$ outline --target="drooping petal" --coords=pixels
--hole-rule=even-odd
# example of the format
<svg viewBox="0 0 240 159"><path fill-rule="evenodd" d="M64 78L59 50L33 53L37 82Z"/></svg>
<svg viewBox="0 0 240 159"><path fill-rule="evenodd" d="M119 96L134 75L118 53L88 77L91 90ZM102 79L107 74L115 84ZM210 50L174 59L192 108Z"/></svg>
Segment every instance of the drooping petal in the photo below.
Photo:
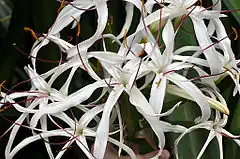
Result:
<svg viewBox="0 0 240 159"><path fill-rule="evenodd" d="M89 47L93 44L94 44L95 41L99 39L99 38L103 32L107 23L108 17L108 10L107 5L105 0L94 0L98 16L98 22L97 29L93 36L86 40L78 44L77 43L78 47L77 49L77 46L70 49L69 49L67 57L69 58L78 54L78 49L79 49L79 53L87 51Z"/></svg>
<svg viewBox="0 0 240 159"><path fill-rule="evenodd" d="M131 148L130 148L126 145L120 142L113 138L109 137L108 140L108 141L112 143L120 148L121 148L126 152L127 152L131 159L137 159L136 155L134 153Z"/></svg>
<svg viewBox="0 0 240 159"><path fill-rule="evenodd" d="M205 121L210 118L211 112L210 107L208 103L207 99L203 94L194 84L184 77L178 74L173 72L166 75L168 79L169 80L177 85L188 93L198 104L201 110L202 114L202 116L199 122L201 121Z"/></svg>
<svg viewBox="0 0 240 159"><path fill-rule="evenodd" d="M134 5L131 3L127 3L125 7L126 11L126 16L124 26L123 26L121 31L117 37L117 39L120 39L124 37L125 31L128 31L131 25L133 17Z"/></svg>
<svg viewBox="0 0 240 159"><path fill-rule="evenodd" d="M5 156L6 158L11 159L15 156L16 153L29 144L35 141L39 140L43 138L55 136L63 136L70 137L70 135L64 131L62 130L54 130L47 132L36 135L26 138L22 141L16 146L14 148L10 153L8 156ZM69 131L70 132L67 128L66 131Z"/></svg>
<svg viewBox="0 0 240 159"><path fill-rule="evenodd" d="M158 117L154 117L154 112L152 108L148 102L147 101L145 97L139 90L136 86L133 86L129 93L130 103L134 105L136 108L144 117L148 122L152 128L156 135L158 139L158 146L161 150L164 147L165 143L165 137L162 128L158 125L160 125L160 120L159 122ZM149 115L146 115L147 114Z"/></svg>
<svg viewBox="0 0 240 159"><path fill-rule="evenodd" d="M198 155L196 159L200 159L202 156L207 147L212 140L215 136L215 133L217 133L213 130L211 130L207 139L201 150Z"/></svg>
<svg viewBox="0 0 240 159"><path fill-rule="evenodd" d="M189 133L197 129L204 128L208 129L212 127L211 126L210 124L208 125L204 123L202 123L197 125L196 125L189 128L183 133L180 135L178 137L175 141L174 144L174 151L176 159L179 159L178 150L178 145L182 138Z"/></svg>
<svg viewBox="0 0 240 159"><path fill-rule="evenodd" d="M47 107L40 110L35 113L32 118L30 124L33 128L34 127L36 126L38 121L41 117L42 115L47 114L52 114L64 111L72 107L76 106L82 102L88 99L97 88L103 87L107 87L107 84L103 81L98 81L96 82L88 85L70 95L65 99L62 100L62 101L49 104L48 105Z"/></svg>
<svg viewBox="0 0 240 159"><path fill-rule="evenodd" d="M195 34L197 38L198 42L200 46L203 50L203 52L207 60L210 67L211 72L212 74L216 74L222 72L220 71L221 65L220 60L217 52L214 47L210 46L213 44L208 34L207 29L205 25L203 20L198 18L194 16L191 16L192 21L194 26Z"/></svg>
<svg viewBox="0 0 240 159"><path fill-rule="evenodd" d="M102 159L104 156L107 144L107 142L109 131L109 119L111 111L113 107L122 93L125 88L120 85L114 88L109 95L107 100L105 104L101 120L99 124L97 129L95 142L94 145L94 156L100 159Z"/></svg>

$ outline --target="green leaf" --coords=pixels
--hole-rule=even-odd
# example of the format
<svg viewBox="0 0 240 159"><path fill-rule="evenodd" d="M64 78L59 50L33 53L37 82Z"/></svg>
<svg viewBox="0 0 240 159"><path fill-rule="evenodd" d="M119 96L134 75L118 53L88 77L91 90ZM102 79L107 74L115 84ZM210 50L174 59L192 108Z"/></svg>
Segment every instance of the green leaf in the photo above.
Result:
<svg viewBox="0 0 240 159"><path fill-rule="evenodd" d="M196 158L200 151L208 136L209 133L210 132L204 129L198 129L192 132L191 132L182 138L182 139L179 143L178 148L179 158L182 159L189 159ZM194 103L190 101L186 101L185 103L180 105L172 114L164 118L163 119L173 124L178 124L182 125L186 127L190 127L194 125L194 119L200 115L201 115L198 106ZM211 142L204 153L201 159L218 158L219 158L218 148L216 139L215 139L211 141ZM171 133L167 133L166 138L167 136L167 148L173 149L174 147L174 142L175 140L178 136L178 134ZM165 109L174 105L176 101L174 102L169 102L164 105Z"/></svg>
<svg viewBox="0 0 240 159"><path fill-rule="evenodd" d="M29 14L28 9L29 9L28 2L27 0L22 0L24 1L15 1L15 4L13 9L12 16L10 24L6 38L5 38L3 43L3 47L0 53L1 54L0 65L0 81L7 80L7 86L11 85L11 83L16 65L20 55L19 51L18 51L14 48L12 44L16 43L19 48L23 47L25 39L24 38L24 31L23 29L27 24L29 18Z"/></svg>
<svg viewBox="0 0 240 159"><path fill-rule="evenodd" d="M240 8L240 1L238 0L223 0L223 2L229 10L235 10ZM240 12L238 11L236 12L232 12L232 14L235 18L237 21L239 25L240 23Z"/></svg>
<svg viewBox="0 0 240 159"><path fill-rule="evenodd" d="M235 159L239 158L240 154L240 150L238 145L231 139L225 141L227 142L223 145L225 145L224 150L224 154L226 157L224 158L228 158ZM239 125L240 118L240 104L238 104L237 103L236 108L233 115L232 121L230 127L230 132L234 134L239 135L240 133L240 123Z"/></svg>
<svg viewBox="0 0 240 159"><path fill-rule="evenodd" d="M189 17L185 19L182 25L179 29L176 36L175 41L175 48L177 49L184 46L196 46L197 44L195 35L193 25L190 18ZM177 20L176 18L173 23L174 23L174 26L177 26L179 22L178 18Z"/></svg>

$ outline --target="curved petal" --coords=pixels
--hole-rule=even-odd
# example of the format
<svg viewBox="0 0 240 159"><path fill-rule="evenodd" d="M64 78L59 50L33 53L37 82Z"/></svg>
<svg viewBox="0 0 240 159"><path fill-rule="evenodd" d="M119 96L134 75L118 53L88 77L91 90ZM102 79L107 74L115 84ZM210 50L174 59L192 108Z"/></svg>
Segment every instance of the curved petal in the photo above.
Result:
<svg viewBox="0 0 240 159"><path fill-rule="evenodd" d="M137 159L136 155L135 154L132 150L133 149L131 149L126 145L118 141L113 138L109 137L108 140L108 141L121 148L126 152L127 152L131 159Z"/></svg>
<svg viewBox="0 0 240 159"><path fill-rule="evenodd" d="M36 135L26 138L17 145L11 152L8 156L5 156L6 158L11 159L14 157L17 152L29 144L35 141L39 140L43 138L55 136L63 136L70 137L70 135L62 130L54 130L47 132L43 133L42 132L40 137L40 135ZM68 131L67 129L66 131Z"/></svg>
<svg viewBox="0 0 240 159"><path fill-rule="evenodd" d="M201 118L198 122L203 121L205 121L209 119L211 114L210 106L209 105L207 99L203 94L194 84L184 77L178 74L173 72L166 75L168 79L169 80L177 85L188 93L198 104L200 108L202 113L202 117Z"/></svg>
<svg viewBox="0 0 240 159"><path fill-rule="evenodd" d="M88 39L78 44L77 43L79 50L80 53L86 51L87 51L88 48L100 37L104 30L107 23L108 17L108 10L107 5L105 0L94 0L98 16L98 22L97 29L94 35ZM76 46L70 49L69 49L68 53L67 58L69 58L73 56L78 54L78 50Z"/></svg>
<svg viewBox="0 0 240 159"><path fill-rule="evenodd" d="M210 67L211 73L214 74L220 73L221 65L219 57L217 52L214 47L210 46L213 44L208 34L207 29L205 25L203 20L198 18L194 16L191 16L192 21L194 26L195 34L197 38L198 42L200 46L203 50L203 52L207 60Z"/></svg>
<svg viewBox="0 0 240 159"><path fill-rule="evenodd" d="M88 52L89 57L91 57L91 56L96 58L107 63L115 65L113 64L120 64L124 62L126 59L127 61L127 58L119 55L115 53L111 52L107 52L109 51L105 52L96 51L94 52Z"/></svg>
<svg viewBox="0 0 240 159"><path fill-rule="evenodd" d="M125 31L128 31L130 27L132 22L134 9L134 5L131 3L127 3L125 7L126 11L126 16L124 26L123 26L121 31L117 37L117 39L120 39L124 37Z"/></svg>
<svg viewBox="0 0 240 159"><path fill-rule="evenodd" d="M207 139L201 150L198 155L196 159L200 159L202 156L207 147L211 141L215 136L216 135L214 131L212 130L211 130Z"/></svg>
<svg viewBox="0 0 240 159"><path fill-rule="evenodd" d="M118 99L122 93L125 88L121 86L118 86L114 88L109 95L107 100L105 104L101 120L99 124L97 129L95 142L94 145L94 153L93 153L95 157L100 159L104 157L105 152L107 144L107 142L109 131L109 119L111 111L113 107L116 103Z"/></svg>
<svg viewBox="0 0 240 159"><path fill-rule="evenodd" d="M152 108L148 102L147 101L145 97L139 90L136 86L133 86L129 93L129 99L130 103L134 105L136 108L144 117L148 122L152 128L156 135L158 139L158 145L161 150L164 147L165 143L165 138L162 127L160 126L160 122L158 119L158 117L152 117L154 116L154 112ZM147 115L145 114L149 114L152 116Z"/></svg>
<svg viewBox="0 0 240 159"><path fill-rule="evenodd" d="M88 99L97 88L103 87L107 87L107 84L103 81L97 81L96 83L90 84L86 86L74 93L70 95L65 99L59 102L55 102L47 105L48 106L36 112L31 119L30 124L33 128L34 127L36 126L38 121L41 117L42 115L47 114L52 114L64 111L72 107L76 106L82 102Z"/></svg>

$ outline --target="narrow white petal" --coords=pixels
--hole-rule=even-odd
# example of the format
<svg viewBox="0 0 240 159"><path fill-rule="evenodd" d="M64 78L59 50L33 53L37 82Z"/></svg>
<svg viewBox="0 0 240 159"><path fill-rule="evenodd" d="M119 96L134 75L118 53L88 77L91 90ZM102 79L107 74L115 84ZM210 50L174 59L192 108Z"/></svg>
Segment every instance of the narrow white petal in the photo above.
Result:
<svg viewBox="0 0 240 159"><path fill-rule="evenodd" d="M98 114L102 111L104 110L104 105L102 104L103 105L99 105L91 109L83 115L82 116L79 121L79 125L81 125L83 127L87 127L87 126L92 119Z"/></svg>
<svg viewBox="0 0 240 159"><path fill-rule="evenodd" d="M68 77L66 81L59 91L59 92L63 93L63 95L67 96L68 95L68 91L70 90L68 90L73 77L78 67L73 67L71 70L70 75L69 73Z"/></svg>
<svg viewBox="0 0 240 159"><path fill-rule="evenodd" d="M209 47L212 45L212 41L211 41L207 31L207 29L205 25L203 20L198 18L194 16L191 16L192 21L194 26L195 33L200 46L202 49L206 49L203 52L209 64L211 71L212 74L215 74L220 72L221 65L220 60L218 54L215 49L214 47Z"/></svg>
<svg viewBox="0 0 240 159"><path fill-rule="evenodd" d="M222 135L217 133L216 132L216 137L218 142L220 157L220 159L223 159L223 146L222 143L223 145L222 139Z"/></svg>
<svg viewBox="0 0 240 159"><path fill-rule="evenodd" d="M169 18L163 29L162 36L164 43L166 47L166 53L167 55L163 55L166 56L168 55L168 58L173 53L174 39L175 35L174 37L174 29L172 23L170 19Z"/></svg>
<svg viewBox="0 0 240 159"><path fill-rule="evenodd" d="M100 60L101 61L108 62L106 63L113 64L120 64L124 62L126 59L127 61L127 58L119 55L115 53L107 51L108 52L104 52L97 51L93 52L88 52L88 55L91 56L92 56Z"/></svg>
<svg viewBox="0 0 240 159"><path fill-rule="evenodd" d="M126 11L126 16L124 26L123 26L121 31L117 37L117 39L120 39L124 37L125 31L126 30L128 31L131 25L133 17L134 5L131 3L127 3L125 7Z"/></svg>
<svg viewBox="0 0 240 159"><path fill-rule="evenodd" d="M71 145L75 140L74 141L71 137L69 141L70 142L68 142L63 146L61 150L57 155L55 158L56 159L60 159L64 154L67 150L70 145L71 147Z"/></svg>
<svg viewBox="0 0 240 159"><path fill-rule="evenodd" d="M125 88L121 86L118 86L114 88L109 95L107 100L105 104L101 120L99 124L97 129L95 142L94 145L94 156L98 158L98 159L102 159L104 156L107 144L107 142L109 131L109 119L111 111L113 107L116 103L118 99L122 93Z"/></svg>
<svg viewBox="0 0 240 159"><path fill-rule="evenodd" d="M96 89L101 87L105 87L108 85L102 81L98 81L94 83L86 86L70 95L65 99L59 102L52 103L47 106L47 107L36 112L33 116L30 123L31 126L34 127L36 126L38 121L41 117L42 115L47 114L52 114L64 111L72 107L76 106L82 102L88 99Z"/></svg>
<svg viewBox="0 0 240 159"><path fill-rule="evenodd" d="M81 53L83 51L87 51L87 50L95 41L99 39L99 38L103 32L107 23L108 17L108 10L106 2L102 0L98 1L95 1L96 4L95 4L98 16L98 22L97 29L93 36L86 40L78 44L79 52ZM77 47L76 47L69 49L68 55L67 57L69 58L73 56L78 54L78 50Z"/></svg>
<svg viewBox="0 0 240 159"><path fill-rule="evenodd" d="M211 112L210 107L208 103L207 99L199 89L191 82L184 77L176 73L170 73L166 75L169 80L177 85L188 93L198 104L201 110L202 114L202 116L199 122L201 121L205 121L210 118Z"/></svg>
<svg viewBox="0 0 240 159"><path fill-rule="evenodd" d="M11 159L14 157L17 152L29 144L35 141L39 140L43 138L55 136L64 136L69 137L70 135L62 130L53 130L45 133L41 133L41 137L40 135L36 135L26 138L22 141L13 149L9 155L10 156L5 156L6 158ZM67 129L66 131L68 131Z"/></svg>
<svg viewBox="0 0 240 159"><path fill-rule="evenodd" d="M88 149L88 144L87 144L85 136L80 136L78 139L80 140L76 140L77 145L78 145L85 154L89 159L96 159L95 156L92 155L89 148Z"/></svg>
<svg viewBox="0 0 240 159"><path fill-rule="evenodd" d="M211 130L207 139L204 145L198 155L196 159L200 159L202 156L207 147L212 140L215 136L215 131L213 130Z"/></svg>
<svg viewBox="0 0 240 159"><path fill-rule="evenodd" d="M121 148L126 152L127 152L131 159L137 159L136 155L135 154L132 150L131 148L130 148L126 145L120 142L113 138L109 137L108 140L108 141L112 143L120 148Z"/></svg>
<svg viewBox="0 0 240 159"><path fill-rule="evenodd" d="M161 150L164 147L165 143L165 137L163 132L162 127L158 126L160 125L160 120L159 122L158 117L154 117L154 112L152 108L148 102L145 97L136 86L133 86L129 93L130 99L129 99L131 104L133 104L136 108L144 117L148 122L152 128L156 135L158 139L158 145ZM146 114L150 114L150 116L148 115Z"/></svg>
<svg viewBox="0 0 240 159"><path fill-rule="evenodd" d="M178 152L178 145L182 138L189 133L197 129L203 128L208 129L212 127L210 124L201 123L203 124L199 124L189 128L176 139L174 143L174 151L176 158L177 159L179 159Z"/></svg>
<svg viewBox="0 0 240 159"><path fill-rule="evenodd" d="M161 75L163 74L157 74L153 82L150 95L149 103L152 107L155 113L156 114L160 114L163 106L163 103L165 95L166 88L167 82L167 78L163 76Z"/></svg>

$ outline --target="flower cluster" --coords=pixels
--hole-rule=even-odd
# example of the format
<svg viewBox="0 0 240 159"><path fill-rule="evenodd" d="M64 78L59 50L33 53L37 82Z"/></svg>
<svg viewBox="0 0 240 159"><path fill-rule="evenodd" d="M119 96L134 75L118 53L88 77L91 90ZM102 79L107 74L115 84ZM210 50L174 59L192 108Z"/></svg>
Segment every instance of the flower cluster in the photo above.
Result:
<svg viewBox="0 0 240 159"><path fill-rule="evenodd" d="M131 158L137 158L135 153L125 142L126 133L124 123L124 116L122 107L134 107L143 120L147 123L157 139L157 145L158 153L151 156L156 158L161 155L165 145L165 132L173 132L180 135L175 141L175 153L178 158L178 151L177 146L182 137L189 132L198 128L204 128L210 130L209 138L198 156L200 158L209 142L216 136L218 140L221 159L222 155L222 135L232 136L238 145L240 143L238 139L222 128L226 125L229 112L228 107L217 86L218 82L229 75L235 84L233 95L240 93L238 60L236 60L231 47L231 42L220 19L226 17L221 11L221 1L213 0L213 7L203 8L201 1L195 0L147 0L146 2L138 0L125 0L126 14L125 22L119 34L105 33L109 23L108 0L73 0L72 2L62 1L57 18L47 33L37 37L30 54L31 62L25 69L31 81L31 89L25 92L1 92L2 99L1 104L2 109L6 104L11 104L16 110L22 113L9 129L11 133L5 151L5 158L10 159L25 146L37 140L43 140L50 158L60 158L71 144L75 142L88 158L103 159L109 142L119 147L118 156L120 157L123 149ZM202 115L194 120L196 125L189 128L164 121L161 117L170 115L177 107L181 105L181 101L172 106L168 111L164 112L164 102L168 93L194 102L198 105ZM36 62L38 58L39 50L51 42L57 45L66 58L60 61L59 65L42 74L38 74L38 66ZM97 14L97 27L95 32L90 38L78 42L80 31L80 21L82 14L90 10L95 10ZM176 47L178 32L187 19L191 21L198 46L189 45ZM92 79L92 82L73 92L69 89L75 75L79 69ZM61 31L73 22L72 28L76 28L76 43L71 43L61 37ZM63 136L70 139L58 145L63 145L62 150L56 154L52 152L50 138L56 136ZM13 147L14 140L20 127L26 127L33 131L31 135ZM128 33L133 21L134 8L141 13L136 30L132 33ZM70 72L60 89L53 86L54 82L58 81L59 77L66 72ZM103 49L94 49L93 45L100 40ZM114 45L118 51L108 50L109 45ZM73 108L81 113L76 118ZM92 151L89 145L89 140L94 142ZM211 113L216 116L213 122L210 117ZM48 127L49 123L53 124L56 128ZM24 103L18 100L26 99ZM23 125L26 120L29 125ZM189 76L192 71L193 75Z"/></svg>

